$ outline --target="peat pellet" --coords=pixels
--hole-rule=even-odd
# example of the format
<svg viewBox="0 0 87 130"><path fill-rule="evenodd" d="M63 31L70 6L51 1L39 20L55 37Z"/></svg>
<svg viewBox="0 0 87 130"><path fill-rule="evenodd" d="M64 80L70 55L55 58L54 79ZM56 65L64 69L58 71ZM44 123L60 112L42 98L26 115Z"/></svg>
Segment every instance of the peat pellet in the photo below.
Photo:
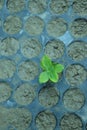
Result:
<svg viewBox="0 0 87 130"><path fill-rule="evenodd" d="M67 24L65 20L61 18L54 18L52 19L47 23L46 28L48 35L56 38L60 36L64 35L65 31L66 33L67 28Z"/></svg>
<svg viewBox="0 0 87 130"><path fill-rule="evenodd" d="M44 51L44 53L50 57L51 59L55 59L60 58L63 56L65 49L64 43L63 42L59 40L54 39L49 41L46 43L46 45Z"/></svg>
<svg viewBox="0 0 87 130"><path fill-rule="evenodd" d="M9 99L11 95L12 90L9 84L4 82L0 82L0 102L3 102Z"/></svg>
<svg viewBox="0 0 87 130"><path fill-rule="evenodd" d="M44 22L40 17L36 16L30 16L26 21L24 27L25 31L30 35L35 36L35 35L39 35L43 32L44 26Z"/></svg>
<svg viewBox="0 0 87 130"><path fill-rule="evenodd" d="M25 39L21 40L21 51L24 56L28 58L30 58L37 57L40 53L42 48L41 44L39 40L35 38L23 38Z"/></svg>
<svg viewBox="0 0 87 130"><path fill-rule="evenodd" d="M28 3L28 7L29 11L33 14L39 14L44 13L47 7L47 0L29 0Z"/></svg>
<svg viewBox="0 0 87 130"><path fill-rule="evenodd" d="M27 81L34 80L38 74L38 67L36 63L32 61L25 61L21 63L18 68L18 74L21 80Z"/></svg>
<svg viewBox="0 0 87 130"><path fill-rule="evenodd" d="M61 130L82 130L83 125L82 122L82 121L79 116L78 116L75 114L71 113L67 114L69 113L65 114L62 118L60 122L60 126Z"/></svg>
<svg viewBox="0 0 87 130"><path fill-rule="evenodd" d="M7 17L4 22L3 25L3 29L6 33L11 34L15 34L20 32L22 28L22 23L21 19L17 16L14 16L11 15L7 16Z"/></svg>
<svg viewBox="0 0 87 130"><path fill-rule="evenodd" d="M71 88L69 89L65 92L63 97L63 101L65 108L71 111L75 111L81 109L83 106L85 102L85 96L81 90L77 88Z"/></svg>
<svg viewBox="0 0 87 130"><path fill-rule="evenodd" d="M20 85L16 90L14 93L14 96L13 97L16 102L21 105L27 105L31 103L32 103L33 99L34 101L35 96L35 92L34 88L35 86L31 84L27 83L23 83L25 84Z"/></svg>
<svg viewBox="0 0 87 130"><path fill-rule="evenodd" d="M52 86L47 86L47 85L41 89L39 93L39 100L40 104L44 106L45 107L52 107L56 105L58 103L59 99L59 93L56 88ZM55 101L55 102L54 103L54 101Z"/></svg>
<svg viewBox="0 0 87 130"><path fill-rule="evenodd" d="M81 16L86 16L87 14L87 0L73 0L72 8L73 6L73 12Z"/></svg>
<svg viewBox="0 0 87 130"><path fill-rule="evenodd" d="M50 130L54 130L56 126L56 119L53 113L47 110L45 111L43 111L38 114L36 118L36 126L38 130L44 130L49 129Z"/></svg>
<svg viewBox="0 0 87 130"><path fill-rule="evenodd" d="M4 59L0 59L0 79L4 79L11 78L14 74L16 70L16 66L14 62L12 60Z"/></svg>
<svg viewBox="0 0 87 130"><path fill-rule="evenodd" d="M7 115L8 119L7 117L8 121L8 126L11 126L15 129L19 130L23 130L28 129L28 128L30 125L32 119L32 115L30 111L28 109L24 108L10 108L8 112L8 117Z"/></svg>
<svg viewBox="0 0 87 130"><path fill-rule="evenodd" d="M69 8L69 1L67 0L51 0L50 3L49 8L50 6L50 11L54 14L62 14L66 12Z"/></svg>
<svg viewBox="0 0 87 130"><path fill-rule="evenodd" d="M25 0L7 0L6 7L7 5L7 9L8 9L10 13L16 13L21 11L25 9Z"/></svg>
<svg viewBox="0 0 87 130"><path fill-rule="evenodd" d="M67 48L67 52L68 56L70 56L73 60L78 61L85 60L83 59L87 58L87 43L83 41L75 41L70 44L69 45Z"/></svg>
<svg viewBox="0 0 87 130"><path fill-rule="evenodd" d="M87 19L83 18L78 18L76 19L71 23L69 28L70 30L70 32L72 35L73 36L76 38L82 38L87 36Z"/></svg>
<svg viewBox="0 0 87 130"><path fill-rule="evenodd" d="M86 70L82 65L78 64L73 64L69 65L66 69L65 73L65 77L67 81L68 84L72 86L78 86L84 82L87 78L87 71Z"/></svg>
<svg viewBox="0 0 87 130"><path fill-rule="evenodd" d="M0 40L0 55L5 56L10 56L16 54L19 48L19 41L17 39L10 37L8 37L2 40Z"/></svg>
<svg viewBox="0 0 87 130"><path fill-rule="evenodd" d="M8 109L3 106L0 106L0 130L6 130L9 124L8 123L8 116L9 112L8 114Z"/></svg>

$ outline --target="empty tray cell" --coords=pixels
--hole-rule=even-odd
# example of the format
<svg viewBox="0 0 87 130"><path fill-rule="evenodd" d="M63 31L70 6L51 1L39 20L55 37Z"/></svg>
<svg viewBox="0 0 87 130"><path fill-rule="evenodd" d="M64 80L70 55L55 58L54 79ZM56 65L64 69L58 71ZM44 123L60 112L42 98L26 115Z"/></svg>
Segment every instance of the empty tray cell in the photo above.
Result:
<svg viewBox="0 0 87 130"><path fill-rule="evenodd" d="M47 7L47 0L29 0L28 4L28 8L31 13L35 14L39 14L44 13Z"/></svg>
<svg viewBox="0 0 87 130"><path fill-rule="evenodd" d="M11 78L14 74L16 70L16 66L14 62L12 60L4 59L0 59L0 79L4 79Z"/></svg>
<svg viewBox="0 0 87 130"><path fill-rule="evenodd" d="M61 18L54 18L50 20L46 26L47 31L49 36L56 37L58 37L64 35L65 31L66 33L67 28L67 24L65 20Z"/></svg>
<svg viewBox="0 0 87 130"><path fill-rule="evenodd" d="M29 61L26 61L22 62L19 66L18 70L18 74L21 79L27 81L32 80L36 79L35 78L38 74L38 66L35 62Z"/></svg>
<svg viewBox="0 0 87 130"><path fill-rule="evenodd" d="M24 108L10 108L8 112L8 117L7 115L8 119L7 117L8 121L8 126L12 126L13 129L22 130L24 130L28 128L32 120L32 115L29 110L28 110Z"/></svg>
<svg viewBox="0 0 87 130"><path fill-rule="evenodd" d="M71 88L67 90L64 94L63 98L64 106L67 108L65 109L69 109L71 111L75 111L80 109L81 107L82 109L82 105L83 106L85 101L85 97L83 93L80 89L76 88Z"/></svg>
<svg viewBox="0 0 87 130"><path fill-rule="evenodd" d="M83 18L79 18L75 19L71 24L70 27L70 31L73 37L74 36L75 38L79 38L86 37L87 35L87 19Z"/></svg>
<svg viewBox="0 0 87 130"><path fill-rule="evenodd" d="M35 86L31 84L27 83L25 83L19 86L18 87L14 93L14 99L18 104L23 105L27 105L31 103L32 103L33 99L34 101L35 96L35 92L34 88Z"/></svg>
<svg viewBox="0 0 87 130"><path fill-rule="evenodd" d="M39 40L35 38L23 38L25 39L21 40L21 51L24 56L28 58L32 58L38 56L40 53L42 48L41 44Z"/></svg>
<svg viewBox="0 0 87 130"><path fill-rule="evenodd" d="M9 84L8 84L4 82L0 82L0 102L2 102L8 100L10 98L12 90Z"/></svg>
<svg viewBox="0 0 87 130"><path fill-rule="evenodd" d="M46 129L50 130L54 130L56 126L56 120L55 115L51 112L47 110L45 111L43 111L38 114L36 118L36 126L38 129L39 130L46 130Z"/></svg>
<svg viewBox="0 0 87 130"><path fill-rule="evenodd" d="M8 10L9 10L10 13L14 13L19 12L25 9L25 0L7 0L7 1L6 5Z"/></svg>
<svg viewBox="0 0 87 130"><path fill-rule="evenodd" d="M39 100L40 104L44 106L45 107L53 107L54 106L58 103L59 99L59 94L58 90L54 87L49 85L47 85L41 89L39 93ZM54 101L55 101L55 102L54 103Z"/></svg>
<svg viewBox="0 0 87 130"><path fill-rule="evenodd" d="M24 26L26 32L30 34L28 35L34 35L32 36L39 35L42 33L42 32L44 28L44 22L40 17L36 16L31 16L26 20L25 24L25 28Z"/></svg>
<svg viewBox="0 0 87 130"><path fill-rule="evenodd" d="M65 77L69 85L73 86L77 86L83 83L87 78L87 71L86 70L82 65L78 64L73 64L69 65L66 69L65 73Z"/></svg>
<svg viewBox="0 0 87 130"><path fill-rule="evenodd" d="M51 59L55 59L60 58L63 56L65 50L65 46L63 42L59 40L53 39L49 41L48 41L45 47L44 52L47 56L48 55Z"/></svg>
<svg viewBox="0 0 87 130"><path fill-rule="evenodd" d="M10 37L8 37L2 40L0 40L0 55L6 56L10 56L16 54L19 48L19 41L17 39Z"/></svg>
<svg viewBox="0 0 87 130"><path fill-rule="evenodd" d="M68 115L68 113L64 115L61 120L60 125L61 130L84 130L82 128L83 126L82 121L78 115L70 113Z"/></svg>
<svg viewBox="0 0 87 130"><path fill-rule="evenodd" d="M77 14L82 16L87 15L87 0L73 0L73 6L72 4L74 13L78 13Z"/></svg>
<svg viewBox="0 0 87 130"><path fill-rule="evenodd" d="M67 0L51 0L50 3L50 9L52 13L57 14L62 14L66 12L68 10L69 6L69 1Z"/></svg>
<svg viewBox="0 0 87 130"><path fill-rule="evenodd" d="M83 59L87 58L87 43L82 41L75 41L73 42L68 46L67 51L68 55L74 60L76 61L85 60Z"/></svg>
<svg viewBox="0 0 87 130"><path fill-rule="evenodd" d="M8 16L5 20L3 24L3 29L6 33L11 34L15 34L20 32L22 28L22 23L21 19L17 16L13 16L12 15Z"/></svg>

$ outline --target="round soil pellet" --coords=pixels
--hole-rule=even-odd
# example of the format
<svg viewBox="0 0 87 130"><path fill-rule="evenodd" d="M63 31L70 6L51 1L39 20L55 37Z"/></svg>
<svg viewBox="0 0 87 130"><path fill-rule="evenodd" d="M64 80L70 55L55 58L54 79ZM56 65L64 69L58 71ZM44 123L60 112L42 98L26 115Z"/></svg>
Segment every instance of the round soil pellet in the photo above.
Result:
<svg viewBox="0 0 87 130"><path fill-rule="evenodd" d="M8 10L12 13L14 13L22 11L25 7L25 0L7 0L7 1L6 5Z"/></svg>
<svg viewBox="0 0 87 130"><path fill-rule="evenodd" d="M75 19L71 24L70 27L70 31L73 37L74 36L75 38L79 38L86 37L87 35L87 19L83 18L79 18Z"/></svg>
<svg viewBox="0 0 87 130"><path fill-rule="evenodd" d="M28 18L25 23L25 27L24 27L26 32L30 34L28 35L34 35L32 36L39 35L42 33L42 32L44 28L44 22L40 17L36 16L32 16Z"/></svg>
<svg viewBox="0 0 87 130"><path fill-rule="evenodd" d="M62 14L66 12L68 10L69 6L68 0L51 0L50 5L50 9L52 13L57 14Z"/></svg>
<svg viewBox="0 0 87 130"><path fill-rule="evenodd" d="M28 128L31 122L32 118L32 116L30 112L28 112L30 111L24 108L10 108L8 112L9 112L8 115L8 122L9 126L11 126L15 129L20 130L24 130Z"/></svg>
<svg viewBox="0 0 87 130"><path fill-rule="evenodd" d="M40 54L41 50L42 49L41 44L39 40L34 38L26 38L22 40L21 45L21 51L24 56L28 58L32 58L38 56Z"/></svg>
<svg viewBox="0 0 87 130"><path fill-rule="evenodd" d="M74 114L65 114L62 118L60 124L60 126L61 130L82 130L83 125L81 120L80 117Z"/></svg>
<svg viewBox="0 0 87 130"><path fill-rule="evenodd" d="M77 14L82 16L87 15L87 0L73 0L73 5L72 5L74 13L78 13Z"/></svg>
<svg viewBox="0 0 87 130"><path fill-rule="evenodd" d="M29 0L28 4L28 8L31 13L36 14L44 13L46 9L47 5L47 0Z"/></svg>
<svg viewBox="0 0 87 130"><path fill-rule="evenodd" d="M87 72L84 67L79 64L71 64L73 65L69 65L66 70L65 72L65 76L68 84L72 86L77 86L83 83L87 78Z"/></svg>
<svg viewBox="0 0 87 130"><path fill-rule="evenodd" d="M4 0L0 0L0 9L2 9L4 4Z"/></svg>
<svg viewBox="0 0 87 130"><path fill-rule="evenodd" d="M16 66L14 62L10 60L6 59L0 59L0 79L2 79L11 78L14 74L16 70Z"/></svg>
<svg viewBox="0 0 87 130"><path fill-rule="evenodd" d="M11 55L16 54L16 53L19 48L19 44L18 40L14 39L16 38L9 37L7 38L6 38L0 41L0 55L6 56L10 56Z"/></svg>
<svg viewBox="0 0 87 130"><path fill-rule="evenodd" d="M45 47L44 53L50 57L51 59L55 59L60 58L63 56L65 48L64 43L62 41L53 39L53 40L48 41Z"/></svg>
<svg viewBox="0 0 87 130"><path fill-rule="evenodd" d="M80 89L76 88L70 88L72 89L68 89L64 94L63 101L64 102L64 106L68 109L72 111L74 111L78 110L84 105L85 97L83 93Z"/></svg>
<svg viewBox="0 0 87 130"><path fill-rule="evenodd" d="M2 82L0 82L0 102L2 102L8 100L11 95L12 90L9 84Z"/></svg>
<svg viewBox="0 0 87 130"><path fill-rule="evenodd" d="M46 130L46 129L50 130L54 130L56 126L56 119L53 113L49 111L45 110L47 111L43 111L38 114L36 118L36 126L38 129L39 130Z"/></svg>
<svg viewBox="0 0 87 130"><path fill-rule="evenodd" d="M76 42L72 42L68 47L67 50L68 54L73 60L77 61L84 60L86 57L87 59L87 43L82 41L74 41Z"/></svg>
<svg viewBox="0 0 87 130"><path fill-rule="evenodd" d="M8 116L9 112L8 114L8 109L4 108L6 107L0 106L0 130L6 130L8 126Z"/></svg>
<svg viewBox="0 0 87 130"><path fill-rule="evenodd" d="M59 99L59 92L56 90L58 89L56 89L52 86L53 87L49 86L46 86L40 90L39 95L39 100L40 104L46 107L52 107L58 103ZM55 102L54 103L54 101L55 101Z"/></svg>
<svg viewBox="0 0 87 130"><path fill-rule="evenodd" d="M22 23L21 19L17 16L8 16L4 22L3 25L3 29L6 33L11 34L15 34L20 32L22 28Z"/></svg>
<svg viewBox="0 0 87 130"><path fill-rule="evenodd" d="M22 62L19 67L18 70L18 74L21 79L27 81L32 80L36 79L35 78L38 74L38 67L36 63L31 61L24 61L26 62Z"/></svg>
<svg viewBox="0 0 87 130"><path fill-rule="evenodd" d="M58 37L64 35L64 33L65 33L67 29L67 25L65 20L61 18L55 18L51 20L50 20L47 25L46 27L48 35L54 37Z"/></svg>
<svg viewBox="0 0 87 130"><path fill-rule="evenodd" d="M34 87L36 86L26 83L23 84L17 88L14 94L14 99L18 104L23 105L27 105L31 103L32 103L33 99L34 101L35 96L35 92Z"/></svg>

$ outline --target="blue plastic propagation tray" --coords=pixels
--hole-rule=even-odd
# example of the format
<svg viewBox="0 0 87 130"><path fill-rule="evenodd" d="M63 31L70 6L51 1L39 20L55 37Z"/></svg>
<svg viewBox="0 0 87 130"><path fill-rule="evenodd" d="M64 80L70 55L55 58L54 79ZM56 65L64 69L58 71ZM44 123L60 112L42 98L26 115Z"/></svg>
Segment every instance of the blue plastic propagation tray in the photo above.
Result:
<svg viewBox="0 0 87 130"><path fill-rule="evenodd" d="M25 127L25 129L17 127L17 125L13 126L14 122L10 124L9 122L5 130L60 130L87 130L86 126L87 124L87 12L86 15L87 9L87 1L85 0L84 0L82 4L82 8L85 10L80 15L80 11L74 12L73 6L74 4L78 4L78 8L80 8L81 4L76 3L76 0L72 0L68 1L70 5L67 5L67 0L59 0L61 4L60 3L60 8L62 8L61 13L54 13L57 11L53 8L55 7L56 9L57 0L46 0L46 6L44 12L34 14L34 12L32 8L35 8L34 4L32 5L31 6L30 10L28 9L29 1L35 1L33 0L24 0L25 5L24 9L22 9L22 4L23 0L18 0L21 5L18 9L18 10L14 11L16 7L18 7L18 5L15 6L15 0L14 2L14 6L7 6L12 0L1 0L0 5L0 48L2 43L3 39L8 38L14 38L18 40L19 42L19 49L14 54L10 55L4 55L0 51L0 61L2 60L10 60L14 62L15 62L16 68L15 72L12 76L8 76L8 78L5 76L1 76L2 72L1 64L1 61L0 64L0 83L4 82L9 84L12 90L12 92L8 99L7 98L4 102L0 100L0 107L7 108L9 111L9 116L11 108L15 108L13 109L20 108L25 108L29 110L32 116L32 118L31 122L28 127ZM60 58L52 59L54 61L63 64L65 67L62 76L58 83L52 83L53 88L57 90L59 94L59 100L56 104L56 98L53 99L53 106L47 107L43 103L39 102L39 94L41 90L45 87L46 87L46 84L41 84L38 82L38 78L39 74L41 71L40 65L40 61L43 56L45 53L44 51L48 41L53 40L53 39L62 41L64 44L64 53ZM28 104L22 105L21 104L16 102L17 101L13 98L16 90L20 85L21 85L25 83L29 83L36 86L35 90L36 96L32 101L32 102ZM37 55L33 57L29 58L23 55L21 48L22 40L26 39L27 38L37 38L42 46L40 54ZM38 74L36 75L34 79L28 80L23 79L23 73L25 74L24 69L23 71L19 76L19 67L22 63L27 61L31 61L35 62L38 66L39 70ZM83 57L80 60L74 59L68 55L68 50L69 46L74 44L74 42L85 42L85 46L83 51L81 48L82 53ZM43 25L43 29L42 32L38 32L40 31L38 27L37 28L37 32L33 35L32 35L34 32L30 31L30 30L26 31L25 27L26 21L26 20L31 17L38 17L43 20L44 24L40 25L41 28ZM49 21L55 19L61 19L65 21L66 30L65 32L61 31L60 32L59 36L55 36L55 30L54 30L56 22L55 23L51 29L46 30L47 25ZM20 18L22 23L21 28L18 32L14 31L15 27L20 28L20 27L19 23L11 23L11 27L9 24L7 28L6 29L6 18L10 16L14 17L16 16ZM42 118L36 121L37 117L37 115L44 111L49 111L54 114L55 119L56 120L50 121L51 117L48 115L47 119L45 116L47 115L43 114L42 113ZM71 68L71 72L67 72L67 68L71 65L79 65L83 67L83 73L81 72L82 75L79 76L80 71L79 69L75 70ZM76 22L74 27L72 27L73 20L74 21L79 21L79 20L83 22L83 23L84 24L80 26ZM45 6L45 1L43 0L36 0L36 4L42 2L42 6L38 7L38 8L42 9L43 5L43 2ZM74 89L80 91L82 95L81 96L78 91L76 94L78 95L72 95ZM71 79L76 81L74 85L73 84L68 77L70 73ZM77 79L74 78L72 73L76 74L75 71L78 73L76 77ZM54 5L51 7L54 9L52 13L51 11L52 11L50 6L52 3L52 1ZM55 121L56 122L52 127L48 127ZM66 95L65 100L67 100L64 105L64 94ZM14 32L9 31L12 26ZM34 26L31 25L30 29L33 30ZM60 30L64 27L60 24ZM71 93L67 94L65 93L71 90ZM45 94L42 100L46 100ZM81 54L78 49L77 50L77 51L79 55ZM52 97L48 96L49 99L52 100ZM85 56L83 55L84 49L85 50ZM77 106L73 108L74 104L78 105ZM10 9L14 8L13 9L13 13ZM82 103L81 107L77 107L81 104ZM0 120L2 120L1 116L0 115ZM66 5L69 7L66 9ZM10 20L8 20L7 23L8 24ZM26 66L22 66L26 68L28 67ZM69 113L71 115L71 119L69 115ZM46 123L45 120L49 120ZM2 126L0 130L2 130L3 126ZM35 27L36 25L38 23L35 23ZM15 48L15 43L13 43ZM8 72L9 70L10 72L10 66L9 68ZM80 79L78 81L78 78L82 78ZM70 107L74 109L67 108ZM27 32L29 31L31 34ZM77 58L79 57L77 54ZM5 64L2 65L3 66L5 66ZM3 73L5 73L4 69ZM70 103L71 100L71 104L67 104ZM63 9L65 9L65 10L64 12ZM4 125L4 121L3 124L1 125ZM75 53L75 51L72 52ZM26 54L25 51L24 54ZM52 34L54 35L49 35ZM56 52L51 52L54 53ZM85 79L84 77L85 74ZM82 76L83 78L80 77ZM4 92L5 93L8 91ZM82 98L81 100L79 99ZM15 116L15 111L14 114Z"/></svg>

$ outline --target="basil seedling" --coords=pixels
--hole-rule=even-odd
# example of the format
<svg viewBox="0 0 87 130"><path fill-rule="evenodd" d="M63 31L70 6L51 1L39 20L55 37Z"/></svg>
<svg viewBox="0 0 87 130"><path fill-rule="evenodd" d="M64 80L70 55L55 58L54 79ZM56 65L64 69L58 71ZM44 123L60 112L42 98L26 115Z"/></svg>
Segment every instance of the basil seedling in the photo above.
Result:
<svg viewBox="0 0 87 130"><path fill-rule="evenodd" d="M41 63L40 64L43 71L40 73L39 78L39 82L41 83L45 83L49 81L49 80L56 83L57 82L59 81L59 74L62 73L63 69L64 71L64 66L61 64L50 61L52 60L46 55L44 55L41 60Z"/></svg>

